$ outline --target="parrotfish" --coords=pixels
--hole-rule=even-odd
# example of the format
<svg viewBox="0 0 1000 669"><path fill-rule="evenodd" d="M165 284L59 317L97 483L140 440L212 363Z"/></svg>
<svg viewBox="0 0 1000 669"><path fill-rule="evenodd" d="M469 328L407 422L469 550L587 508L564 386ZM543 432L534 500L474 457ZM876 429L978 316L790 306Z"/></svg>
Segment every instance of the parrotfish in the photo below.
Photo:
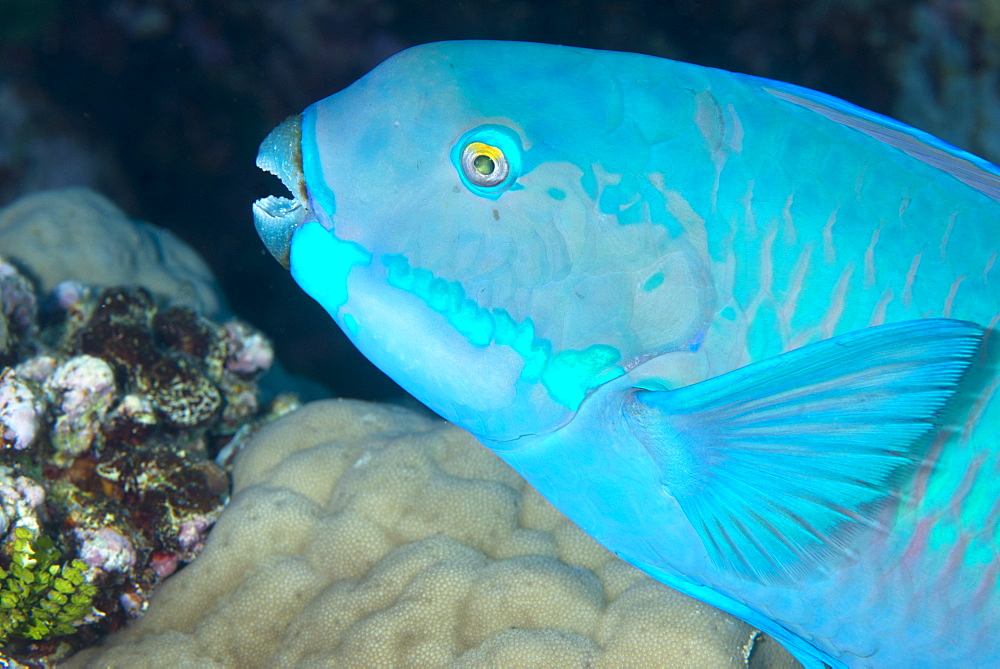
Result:
<svg viewBox="0 0 1000 669"><path fill-rule="evenodd" d="M996 325L1000 316L1000 169L917 129L828 95L786 83L648 56L532 43L461 41L420 45L395 55L349 87L288 118L263 141L256 164L280 177L293 197L266 197L254 204L255 225L266 246L367 357L415 397L492 449L562 512L611 551L665 584L729 612L776 638L807 667L1000 667L1000 403Z"/></svg>

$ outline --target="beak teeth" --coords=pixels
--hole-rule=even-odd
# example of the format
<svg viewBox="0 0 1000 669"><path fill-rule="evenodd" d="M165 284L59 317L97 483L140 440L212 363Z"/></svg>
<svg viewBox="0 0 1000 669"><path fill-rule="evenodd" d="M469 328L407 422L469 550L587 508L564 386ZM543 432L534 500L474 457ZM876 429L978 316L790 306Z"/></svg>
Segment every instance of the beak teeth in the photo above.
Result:
<svg viewBox="0 0 1000 669"><path fill-rule="evenodd" d="M301 140L301 115L295 115L288 118L269 133L260 146L256 161L258 167L277 176L295 198L269 196L256 201L253 205L253 211L256 230L268 250L285 268L289 270L289 246L293 232L309 217L308 198L302 167Z"/></svg>

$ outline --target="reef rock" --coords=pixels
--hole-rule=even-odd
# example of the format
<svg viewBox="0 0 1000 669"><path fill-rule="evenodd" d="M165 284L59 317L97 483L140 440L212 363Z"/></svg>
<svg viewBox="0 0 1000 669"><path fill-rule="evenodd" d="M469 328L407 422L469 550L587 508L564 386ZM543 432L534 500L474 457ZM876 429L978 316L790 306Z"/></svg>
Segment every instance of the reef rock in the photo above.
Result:
<svg viewBox="0 0 1000 669"><path fill-rule="evenodd" d="M167 230L146 223L129 220L119 208L98 193L85 188L67 188L36 193L20 198L0 211L0 248L6 258L15 260L28 269L39 282L40 294L48 294L62 280L76 279L95 286L141 285L172 302L191 307L208 317L219 316L223 309L224 301L208 267L193 249Z"/></svg>
<svg viewBox="0 0 1000 669"><path fill-rule="evenodd" d="M154 593L147 614L101 647L73 657L69 666L130 667L134 666L291 667L350 666L596 666L735 667L794 666L794 661L773 642L739 620L671 590L614 557L568 521L493 454L456 427L398 408L339 399L313 403L264 428L239 456L235 466L233 500L209 535L203 553Z"/></svg>

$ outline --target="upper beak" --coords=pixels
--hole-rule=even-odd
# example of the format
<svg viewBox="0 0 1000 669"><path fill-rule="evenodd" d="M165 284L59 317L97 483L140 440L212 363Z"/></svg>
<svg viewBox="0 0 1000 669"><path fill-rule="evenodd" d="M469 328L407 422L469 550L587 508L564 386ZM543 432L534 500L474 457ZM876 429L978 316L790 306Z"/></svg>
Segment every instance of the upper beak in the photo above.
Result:
<svg viewBox="0 0 1000 669"><path fill-rule="evenodd" d="M269 196L258 200L252 204L256 230L268 250L285 268L289 269L289 247L292 235L298 226L310 218L307 193L302 166L301 137L301 115L296 115L288 118L269 133L260 146L256 161L258 167L277 176L295 198Z"/></svg>

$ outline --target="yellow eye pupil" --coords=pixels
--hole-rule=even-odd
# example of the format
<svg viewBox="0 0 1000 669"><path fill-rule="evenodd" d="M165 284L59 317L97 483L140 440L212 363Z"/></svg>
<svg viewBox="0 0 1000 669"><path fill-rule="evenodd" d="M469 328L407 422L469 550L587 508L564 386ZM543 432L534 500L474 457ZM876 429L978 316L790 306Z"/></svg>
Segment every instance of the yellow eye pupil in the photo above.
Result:
<svg viewBox="0 0 1000 669"><path fill-rule="evenodd" d="M493 159L489 155L481 154L476 156L473 162L473 166L478 173L485 176L489 176L494 172L496 167Z"/></svg>

